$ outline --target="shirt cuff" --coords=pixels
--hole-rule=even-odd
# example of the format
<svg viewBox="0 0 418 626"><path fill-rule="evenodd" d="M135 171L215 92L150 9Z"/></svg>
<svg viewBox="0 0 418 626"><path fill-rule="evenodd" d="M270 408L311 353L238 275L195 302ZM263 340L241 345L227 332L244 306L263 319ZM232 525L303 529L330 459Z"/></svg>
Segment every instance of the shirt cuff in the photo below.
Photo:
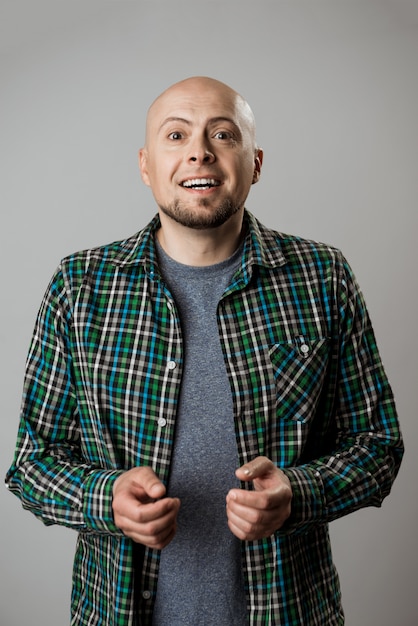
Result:
<svg viewBox="0 0 418 626"><path fill-rule="evenodd" d="M85 482L83 505L83 512L84 520L87 530L100 533L123 535L122 531L115 525L112 506L113 494L113 487L116 480L124 471L119 470L95 470L89 474Z"/></svg>
<svg viewBox="0 0 418 626"><path fill-rule="evenodd" d="M291 514L279 532L287 534L308 532L315 525L327 522L326 509L324 488L320 472L317 468L309 466L302 466L293 468L280 468L283 472L290 480L292 491Z"/></svg>

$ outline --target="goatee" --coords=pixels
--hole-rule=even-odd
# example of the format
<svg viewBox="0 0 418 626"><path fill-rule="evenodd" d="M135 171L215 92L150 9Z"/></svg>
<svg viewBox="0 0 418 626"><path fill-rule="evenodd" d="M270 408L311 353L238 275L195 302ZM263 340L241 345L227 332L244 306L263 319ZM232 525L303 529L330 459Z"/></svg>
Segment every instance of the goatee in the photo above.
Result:
<svg viewBox="0 0 418 626"><path fill-rule="evenodd" d="M160 208L163 213L178 223L186 227L199 230L214 228L221 226L231 217L240 210L241 205L233 203L231 199L227 198L217 207L209 211L203 210L200 212L197 208L191 209L179 200L175 200L172 204L165 206L160 205ZM203 209L210 205L205 199L201 199L200 205Z"/></svg>

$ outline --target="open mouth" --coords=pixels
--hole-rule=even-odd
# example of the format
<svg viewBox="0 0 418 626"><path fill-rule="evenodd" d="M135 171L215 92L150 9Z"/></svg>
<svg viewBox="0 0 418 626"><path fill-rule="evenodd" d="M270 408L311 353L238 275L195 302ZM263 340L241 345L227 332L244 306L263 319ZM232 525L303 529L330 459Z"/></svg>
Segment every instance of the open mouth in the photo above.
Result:
<svg viewBox="0 0 418 626"><path fill-rule="evenodd" d="M212 178L198 178L194 179L184 180L181 184L182 187L190 189L204 190L219 186L220 182Z"/></svg>

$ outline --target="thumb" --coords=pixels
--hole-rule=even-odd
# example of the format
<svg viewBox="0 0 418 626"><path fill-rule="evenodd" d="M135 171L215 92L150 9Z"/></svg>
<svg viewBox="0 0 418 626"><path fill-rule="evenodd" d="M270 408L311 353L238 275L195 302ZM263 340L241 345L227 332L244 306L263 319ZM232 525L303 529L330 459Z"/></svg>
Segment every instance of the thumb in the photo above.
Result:
<svg viewBox="0 0 418 626"><path fill-rule="evenodd" d="M255 479L266 475L276 468L275 467L271 460L266 457L260 456L243 465L236 470L236 475L239 480L244 481L251 481Z"/></svg>

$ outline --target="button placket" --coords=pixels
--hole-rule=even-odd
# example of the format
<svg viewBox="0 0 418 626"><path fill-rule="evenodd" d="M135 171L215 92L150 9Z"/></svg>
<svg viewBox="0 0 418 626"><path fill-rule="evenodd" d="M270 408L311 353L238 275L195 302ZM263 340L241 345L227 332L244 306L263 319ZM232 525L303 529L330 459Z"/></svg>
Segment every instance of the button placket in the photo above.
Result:
<svg viewBox="0 0 418 626"><path fill-rule="evenodd" d="M169 371L172 372L178 367L178 363L173 359L168 359L167 362L166 366ZM168 425L168 421L165 417L161 416L157 419L157 423L160 428L164 428Z"/></svg>

